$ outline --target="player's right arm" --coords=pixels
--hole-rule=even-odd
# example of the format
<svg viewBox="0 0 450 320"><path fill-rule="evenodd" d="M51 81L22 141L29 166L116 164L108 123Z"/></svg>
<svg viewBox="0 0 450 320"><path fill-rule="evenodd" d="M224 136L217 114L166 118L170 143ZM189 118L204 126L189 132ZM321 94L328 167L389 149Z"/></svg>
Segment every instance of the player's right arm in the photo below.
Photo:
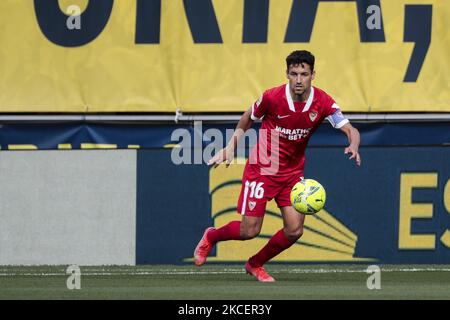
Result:
<svg viewBox="0 0 450 320"><path fill-rule="evenodd" d="M221 150L212 158L208 161L208 165L214 165L214 169L220 164L224 162L226 163L226 167L228 167L232 161L234 157L235 151L237 147L238 143L247 130L252 126L253 122L251 117L252 113L252 107L250 107L241 117L238 123L235 131L227 146Z"/></svg>

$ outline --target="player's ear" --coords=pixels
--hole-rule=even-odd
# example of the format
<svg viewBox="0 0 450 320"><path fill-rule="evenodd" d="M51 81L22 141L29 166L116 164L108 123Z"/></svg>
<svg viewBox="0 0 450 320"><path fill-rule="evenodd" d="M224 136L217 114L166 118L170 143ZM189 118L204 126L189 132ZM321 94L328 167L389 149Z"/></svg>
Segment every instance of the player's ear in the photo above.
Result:
<svg viewBox="0 0 450 320"><path fill-rule="evenodd" d="M289 79L289 69L287 69L286 72L286 78Z"/></svg>
<svg viewBox="0 0 450 320"><path fill-rule="evenodd" d="M311 81L312 80L316 79L315 78L315 69L312 73Z"/></svg>

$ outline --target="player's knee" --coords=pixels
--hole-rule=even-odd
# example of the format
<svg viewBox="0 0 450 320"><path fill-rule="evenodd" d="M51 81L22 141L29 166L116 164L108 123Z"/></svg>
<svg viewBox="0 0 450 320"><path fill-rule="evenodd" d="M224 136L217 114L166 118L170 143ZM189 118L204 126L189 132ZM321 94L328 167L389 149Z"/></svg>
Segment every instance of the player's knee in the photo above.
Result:
<svg viewBox="0 0 450 320"><path fill-rule="evenodd" d="M241 230L241 237L243 240L247 240L252 239L258 236L260 232L260 229L258 228L248 228Z"/></svg>
<svg viewBox="0 0 450 320"><path fill-rule="evenodd" d="M296 240L300 239L303 234L303 228L296 228L298 229L289 230L285 230L285 234L288 239L292 241L296 241Z"/></svg>

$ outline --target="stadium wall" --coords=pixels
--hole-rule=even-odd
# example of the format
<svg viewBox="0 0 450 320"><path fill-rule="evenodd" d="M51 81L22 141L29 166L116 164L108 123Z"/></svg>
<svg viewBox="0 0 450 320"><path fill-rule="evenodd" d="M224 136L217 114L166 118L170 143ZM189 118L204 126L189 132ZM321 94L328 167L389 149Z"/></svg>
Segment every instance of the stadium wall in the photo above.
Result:
<svg viewBox="0 0 450 320"><path fill-rule="evenodd" d="M136 204L136 150L110 152L95 150L97 151L22 151L2 152L0 158L0 265L54 265L67 264L90 265L135 265Z"/></svg>
<svg viewBox="0 0 450 320"><path fill-rule="evenodd" d="M173 157L181 151L176 144L137 150L68 150L0 151L0 169L2 173L0 184L0 264L67 264L90 265L117 264L178 264L191 263L193 250L206 226L218 226L241 217L236 212L236 203L240 191L243 163L234 164L227 169L222 167L213 170L204 164L174 164ZM321 126L308 149L305 175L321 182L327 190L327 202L324 210L314 216L307 216L304 235L299 242L274 260L278 262L313 263L427 263L450 264L450 148L443 140L432 144L426 140L434 131L410 125L408 129L420 133L428 132L418 146L400 142L410 136L397 128L388 144L376 143L382 140L386 131L360 127L365 143L360 150L364 164L359 168L343 154L344 136ZM271 202L268 206L263 229L260 237L247 242L233 241L219 244L211 253L210 263L241 262L257 251L282 224L276 205ZM445 126L434 124L442 133ZM127 131L122 131L122 137L127 137ZM113 139L105 139L105 143L112 143ZM194 148L191 155L194 161Z"/></svg>

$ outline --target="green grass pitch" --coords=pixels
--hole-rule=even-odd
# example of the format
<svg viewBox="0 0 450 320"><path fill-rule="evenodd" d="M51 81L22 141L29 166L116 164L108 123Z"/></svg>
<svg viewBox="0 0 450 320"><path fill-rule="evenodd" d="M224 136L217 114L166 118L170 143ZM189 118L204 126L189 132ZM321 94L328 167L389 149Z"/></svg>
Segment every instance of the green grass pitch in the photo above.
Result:
<svg viewBox="0 0 450 320"><path fill-rule="evenodd" d="M450 265L381 265L381 289L368 289L366 284L369 276L366 272L367 265L303 265L269 264L265 267L278 281L274 283L258 283L255 279L244 272L243 266L237 265L208 264L200 268L188 265L182 266L161 265L157 266L133 266L81 267L81 290L68 290L66 283L68 277L65 266L46 266L32 267L0 266L0 299L153 299L176 300L240 300L244 299L257 300L330 299L450 299Z"/></svg>

